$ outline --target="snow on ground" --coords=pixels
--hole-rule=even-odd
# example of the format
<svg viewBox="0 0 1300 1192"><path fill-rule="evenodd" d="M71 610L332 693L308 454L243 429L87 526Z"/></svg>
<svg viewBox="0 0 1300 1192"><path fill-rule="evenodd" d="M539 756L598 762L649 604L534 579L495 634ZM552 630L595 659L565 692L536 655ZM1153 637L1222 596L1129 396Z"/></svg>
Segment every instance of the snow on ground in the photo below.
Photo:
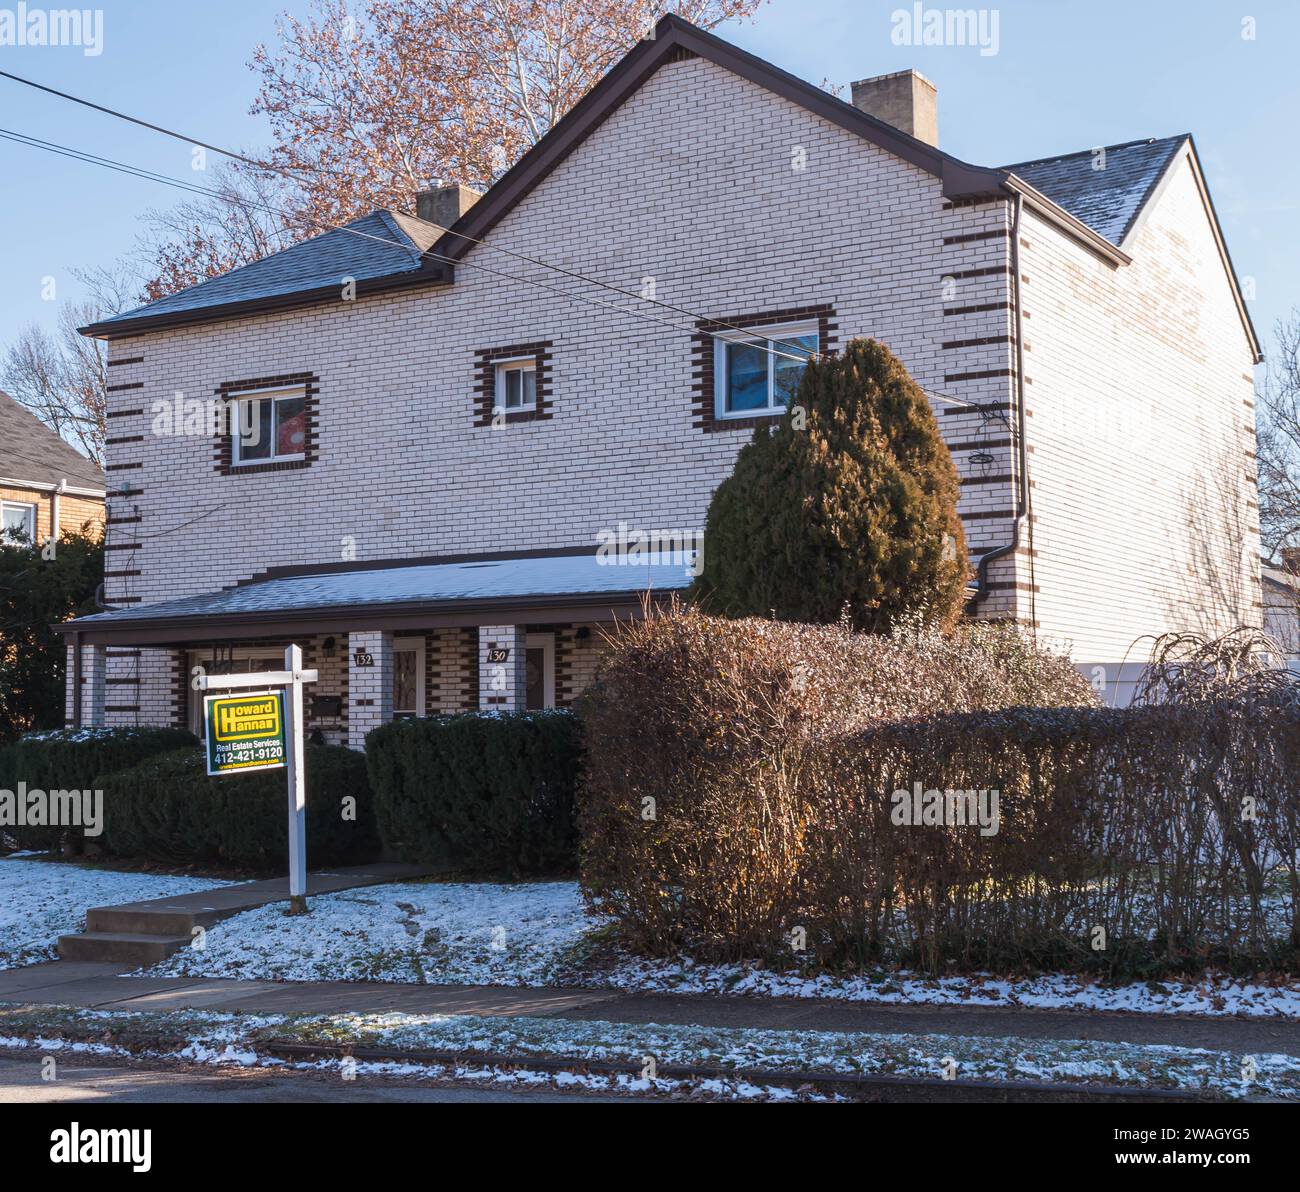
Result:
<svg viewBox="0 0 1300 1192"><path fill-rule="evenodd" d="M176 895L230 884L205 877L183 877L110 871L67 862L59 863L10 858L0 860L0 969L17 967L53 958L58 936L84 930L87 908Z"/></svg>
<svg viewBox="0 0 1300 1192"><path fill-rule="evenodd" d="M512 885L481 883L449 884L427 883L393 884L310 898L309 916L286 916L283 905L268 905L208 928L201 948L186 949L149 971L155 974L294 980L364 980L441 984L544 985L562 979L568 953L591 927L575 882L555 882Z"/></svg>
<svg viewBox="0 0 1300 1192"><path fill-rule="evenodd" d="M1195 983L1164 980L1107 987L1085 976L1052 975L1017 979L971 976L936 979L891 969L853 977L806 976L738 965L720 966L629 958L595 970L583 967L590 934L604 924L586 915L575 883L552 882L516 885L415 883L376 887L313 898L309 917L289 917L280 906L267 906L215 925L207 931L204 950L188 949L149 971L153 974L292 980L374 980L432 984L595 985L656 992L834 999L889 1004L970 1005L1300 1018L1300 981L1266 984L1215 976Z"/></svg>
<svg viewBox="0 0 1300 1192"><path fill-rule="evenodd" d="M721 1097L795 1099L791 1089L765 1085L764 1074L795 1071L934 1078L1015 1080L1205 1091L1233 1097L1265 1096L1300 1099L1300 1058L1272 1053L1240 1055L1201 1049L1095 1041L796 1031L519 1018L395 1014L242 1016L198 1011L151 1013L49 1008L20 1008L0 1013L0 1046L152 1056L238 1066L287 1066L266 1050L269 1038L378 1047L395 1053L390 1061L312 1060L287 1065L339 1070L346 1061L357 1074L484 1080L640 1092L698 1091ZM576 1066L595 1059L626 1063L632 1073L606 1076L538 1071L527 1067L532 1056L573 1060ZM463 1058L446 1065L402 1057L413 1050L458 1052ZM677 1065L721 1070L720 1076L663 1077L658 1072ZM495 1066L483 1056L511 1056L511 1069Z"/></svg>

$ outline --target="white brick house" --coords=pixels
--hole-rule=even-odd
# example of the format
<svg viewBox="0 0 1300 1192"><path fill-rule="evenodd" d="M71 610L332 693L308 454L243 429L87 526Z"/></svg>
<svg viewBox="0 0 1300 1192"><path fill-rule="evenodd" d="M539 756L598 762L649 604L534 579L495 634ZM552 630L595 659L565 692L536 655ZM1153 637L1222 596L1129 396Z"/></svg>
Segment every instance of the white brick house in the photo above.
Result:
<svg viewBox="0 0 1300 1192"><path fill-rule="evenodd" d="M1068 644L1077 662L1115 689L1140 634L1260 622L1251 367L1259 352L1190 137L1180 136L997 169L969 166L936 149L932 88L912 72L857 84L850 104L669 16L562 123L482 197L455 187L419 196L418 215L383 211L258 263L86 330L110 341L108 611L67 624L72 723L184 722L193 717L192 667L255 666L295 640L322 674L311 721L327 738L359 745L367 729L395 714L569 702L592 677L602 624L637 611L642 593L683 587L691 579L680 558L604 567L594 553L599 538L619 529L694 532L755 421L774 415L800 350L831 351L855 335L883 340L927 391L963 478L961 509L975 572L974 615L1015 619L1041 636ZM243 411L263 432L248 439L171 417L190 402Z"/></svg>

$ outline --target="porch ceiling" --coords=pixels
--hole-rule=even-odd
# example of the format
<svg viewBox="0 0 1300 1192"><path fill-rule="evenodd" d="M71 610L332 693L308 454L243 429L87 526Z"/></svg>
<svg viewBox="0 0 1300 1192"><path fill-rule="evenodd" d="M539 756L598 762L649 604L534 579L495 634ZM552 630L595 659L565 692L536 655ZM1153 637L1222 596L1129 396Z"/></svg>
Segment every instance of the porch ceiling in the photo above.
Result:
<svg viewBox="0 0 1300 1192"><path fill-rule="evenodd" d="M402 629L438 626L609 620L634 614L647 594L652 600L685 590L693 580L685 561L667 552L621 562L588 552L378 566L278 576L196 596L106 611L56 625L62 634L79 633L86 643L161 644L235 637L274 636L353 629Z"/></svg>

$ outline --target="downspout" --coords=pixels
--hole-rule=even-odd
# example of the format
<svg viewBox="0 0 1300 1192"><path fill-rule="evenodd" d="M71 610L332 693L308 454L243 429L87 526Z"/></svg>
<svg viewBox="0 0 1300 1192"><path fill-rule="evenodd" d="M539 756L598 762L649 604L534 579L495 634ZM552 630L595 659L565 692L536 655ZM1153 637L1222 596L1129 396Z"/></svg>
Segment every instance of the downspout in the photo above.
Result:
<svg viewBox="0 0 1300 1192"><path fill-rule="evenodd" d="M67 486L66 476L60 480L53 490L51 498L51 541L58 544L61 520L60 515L60 498Z"/></svg>
<svg viewBox="0 0 1300 1192"><path fill-rule="evenodd" d="M1017 505L1010 542L985 553L977 565L976 590L968 604L973 612L990 594L988 572L990 564L998 559L1015 553L1019 549L1022 527L1030 512L1026 429L1022 305L1019 244L1023 196L1016 192L1011 243L1011 261L1014 291L1014 326L1016 373L1017 439Z"/></svg>

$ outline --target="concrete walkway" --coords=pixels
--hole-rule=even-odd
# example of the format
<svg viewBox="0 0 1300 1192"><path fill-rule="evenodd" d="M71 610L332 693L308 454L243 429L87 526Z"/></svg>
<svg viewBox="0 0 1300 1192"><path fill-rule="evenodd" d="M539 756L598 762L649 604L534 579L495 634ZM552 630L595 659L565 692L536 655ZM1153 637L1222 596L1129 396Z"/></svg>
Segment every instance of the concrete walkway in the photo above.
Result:
<svg viewBox="0 0 1300 1192"><path fill-rule="evenodd" d="M636 993L586 988L426 985L367 982L276 982L227 979L121 975L122 965L56 961L0 972L0 1002L139 1011L194 1009L247 1013L295 1013L402 1012L420 1014L554 1017L581 1020L820 1031L916 1034L943 1033L990 1038L1073 1039L1198 1047L1241 1054L1277 1052L1300 1057L1300 1024L1288 1020L1205 1017L991 1007L883 1006L821 1000Z"/></svg>

